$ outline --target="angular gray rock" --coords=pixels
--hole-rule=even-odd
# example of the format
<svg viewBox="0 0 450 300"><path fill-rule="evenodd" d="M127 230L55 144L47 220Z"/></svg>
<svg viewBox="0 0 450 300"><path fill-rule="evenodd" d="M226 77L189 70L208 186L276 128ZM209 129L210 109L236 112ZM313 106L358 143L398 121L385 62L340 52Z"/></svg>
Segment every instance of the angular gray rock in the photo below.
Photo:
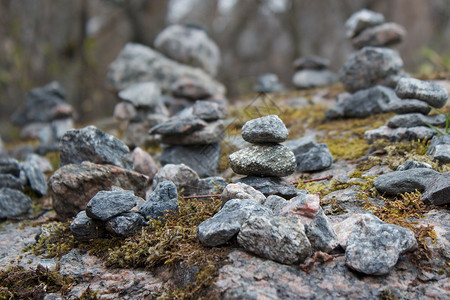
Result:
<svg viewBox="0 0 450 300"><path fill-rule="evenodd" d="M251 199L255 201L260 204L264 204L266 197L261 192L246 184L241 182L236 183L228 184L223 191L221 197L222 207L228 201L234 199Z"/></svg>
<svg viewBox="0 0 450 300"><path fill-rule="evenodd" d="M212 177L208 177L200 179L199 183L197 186L195 194L200 195L218 194L222 192L228 184L223 177L217 176L210 176Z"/></svg>
<svg viewBox="0 0 450 300"><path fill-rule="evenodd" d="M89 162L84 162L81 164L72 164L64 166L57 170L49 179L49 185L52 192L53 207L60 219L67 219L73 217L80 211L85 209L87 204L99 191L106 190L110 190L112 186L117 186L127 190L133 190L137 196L144 198L146 189L148 182L148 177L142 174L115 166L94 164Z"/></svg>
<svg viewBox="0 0 450 300"><path fill-rule="evenodd" d="M105 227L107 231L113 234L118 236L125 237L129 236L140 230L145 222L144 218L138 213L132 212L126 212L110 219L105 223Z"/></svg>
<svg viewBox="0 0 450 300"><path fill-rule="evenodd" d="M421 200L427 203L434 205L443 205L450 204L450 171L445 173L437 174L430 179L430 183L427 187L425 192L421 195Z"/></svg>
<svg viewBox="0 0 450 300"><path fill-rule="evenodd" d="M426 115L431 111L431 109L427 103L423 101L415 99L401 99L401 101L396 101L391 103L390 106L390 110L395 113L398 114L419 113Z"/></svg>
<svg viewBox="0 0 450 300"><path fill-rule="evenodd" d="M380 224L384 223L380 219L373 215L369 213L355 213L350 216L344 220L334 225L333 228L338 238L339 243L341 247L345 250L347 248L347 244L349 239L352 234L357 228L359 231L362 224L376 223Z"/></svg>
<svg viewBox="0 0 450 300"><path fill-rule="evenodd" d="M192 107L193 111L193 115L203 120L208 121L215 121L219 119L223 119L227 117L227 111L226 106L220 104L215 102L203 100L197 100Z"/></svg>
<svg viewBox="0 0 450 300"><path fill-rule="evenodd" d="M387 47L395 45L401 42L406 34L405 28L395 23L385 23L372 27L370 27L362 31L362 32L352 39L352 43L355 49L359 49L363 47L369 46L378 47Z"/></svg>
<svg viewBox="0 0 450 300"><path fill-rule="evenodd" d="M318 212L314 218L311 222L305 225L305 232L310 242L313 249L317 251L322 251L328 253L335 249L339 244L338 238L330 222L330 221L321 208L320 208Z"/></svg>
<svg viewBox="0 0 450 300"><path fill-rule="evenodd" d="M333 158L330 152L327 144L323 143L316 143L313 137L304 137L299 139L286 142L284 145L290 148L293 152L295 156L296 160L296 171L301 172L307 172L323 170L330 167L333 162Z"/></svg>
<svg viewBox="0 0 450 300"><path fill-rule="evenodd" d="M257 190L261 192L267 197L271 195L275 195L280 196L286 199L290 199L298 195L299 191L291 184L278 177L270 177L250 176L246 176L235 181L237 182L241 182L253 187Z"/></svg>
<svg viewBox="0 0 450 300"><path fill-rule="evenodd" d="M270 208L275 216L279 216L283 207L288 204L288 201L285 199L279 196L275 195L271 195L267 197L265 203L264 201L264 206Z"/></svg>
<svg viewBox="0 0 450 300"><path fill-rule="evenodd" d="M375 179L373 183L374 185L380 193L384 193L388 195L396 195L400 193L411 192L417 190L421 192L425 191L430 182L435 176L438 172L434 170L426 168L418 168L402 171L396 171L381 175Z"/></svg>
<svg viewBox="0 0 450 300"><path fill-rule="evenodd" d="M167 164L162 167L157 173L153 179L152 184L154 190L160 182L165 181L172 181L176 186L178 191L184 190L184 195L188 195L192 192L194 192L200 181L198 174L191 168L184 164Z"/></svg>
<svg viewBox="0 0 450 300"><path fill-rule="evenodd" d="M317 70L326 69L329 67L330 63L329 59L317 56L311 55L309 56L301 57L296 59L293 64L294 69L297 70L308 69Z"/></svg>
<svg viewBox="0 0 450 300"><path fill-rule="evenodd" d="M311 244L306 236L304 226L297 219L275 216L251 216L242 226L237 238L239 245L248 251L263 257L286 264L295 264L303 262L306 258L312 254Z"/></svg>
<svg viewBox="0 0 450 300"><path fill-rule="evenodd" d="M420 168L425 168L432 169L432 167L430 164L422 162L420 162L412 160L407 160L406 162L401 165L397 167L396 171L403 171L411 169Z"/></svg>
<svg viewBox="0 0 450 300"><path fill-rule="evenodd" d="M172 145L164 149L160 158L160 162L164 165L171 164L183 164L191 168L200 176L214 176L217 172L217 168L218 168L221 150L221 143L213 143L215 144L197 145Z"/></svg>
<svg viewBox="0 0 450 300"><path fill-rule="evenodd" d="M270 115L254 119L253 119L245 123L242 127L241 133L244 140L250 143L279 143L283 142L287 139L288 135L288 131L282 120L276 115Z"/></svg>
<svg viewBox="0 0 450 300"><path fill-rule="evenodd" d="M97 219L102 221L106 221L122 213L127 212L137 205L137 198L132 191L100 191L86 204L86 215L93 219Z"/></svg>
<svg viewBox="0 0 450 300"><path fill-rule="evenodd" d="M45 176L41 170L40 169L38 165L32 162L24 162L20 164L21 170L22 170L31 189L36 192L40 195L42 196L47 194L48 187L47 184L47 180Z"/></svg>
<svg viewBox="0 0 450 300"><path fill-rule="evenodd" d="M103 222L91 218L87 216L84 210L78 213L75 218L70 225L70 230L74 236L75 239L82 242L87 242L93 239L101 238L105 237L106 233Z"/></svg>
<svg viewBox="0 0 450 300"><path fill-rule="evenodd" d="M213 247L225 244L238 234L242 225L250 216L263 215L269 216L273 214L270 209L250 199L233 199L226 202L220 211L211 218L206 220L199 225L197 229L197 236L202 244L206 246Z"/></svg>
<svg viewBox="0 0 450 300"><path fill-rule="evenodd" d="M176 135L175 139L176 138L182 138L182 135L191 133L195 131L203 128L208 125L205 121L197 118L189 119L183 119L173 118L165 122L156 125L150 129L149 134L158 134L171 136L169 135Z"/></svg>
<svg viewBox="0 0 450 300"><path fill-rule="evenodd" d="M347 243L347 247L345 252L346 264L350 268L368 275L383 275L388 274L397 262L400 255L413 250L417 249L417 243L414 234L411 230L392 224L372 222L365 223L362 219L358 225L352 233Z"/></svg>
<svg viewBox="0 0 450 300"><path fill-rule="evenodd" d="M160 101L161 91L159 85L153 82L140 82L142 83L137 83L129 86L118 93L118 97L123 100L131 103L135 107L153 107L158 105L158 101Z"/></svg>
<svg viewBox="0 0 450 300"><path fill-rule="evenodd" d="M428 155L432 155L434 159L438 160L441 163L450 163L450 134L445 134L441 136L434 136L431 141L430 145L426 153Z"/></svg>
<svg viewBox="0 0 450 300"><path fill-rule="evenodd" d="M295 87L299 89L306 89L333 84L337 82L337 76L334 72L325 69L321 70L303 69L296 72L295 73L292 79L292 82Z"/></svg>
<svg viewBox="0 0 450 300"><path fill-rule="evenodd" d="M129 149L121 140L111 135L107 134L94 126L89 126L82 129L70 130L64 135L61 141L60 152L61 166L72 164L79 164L85 161L87 161L99 164L109 164L118 166L127 169L132 169L133 166Z"/></svg>
<svg viewBox="0 0 450 300"><path fill-rule="evenodd" d="M135 83L152 81L158 84L163 91L171 91L172 84L181 78L186 77L200 82L210 90L214 94L225 95L225 89L223 85L214 80L206 73L200 69L181 64L169 59L158 52L150 48L140 44L128 43L124 47L114 62L111 64L107 74L108 80L114 89L121 90Z"/></svg>
<svg viewBox="0 0 450 300"><path fill-rule="evenodd" d="M20 191L23 191L24 185L24 184L23 180L10 174L1 174L0 172L0 188L8 188Z"/></svg>
<svg viewBox="0 0 450 300"><path fill-rule="evenodd" d="M0 218L15 217L29 212L31 208L32 203L31 199L20 191L14 189L6 188L0 188Z"/></svg>
<svg viewBox="0 0 450 300"><path fill-rule="evenodd" d="M371 10L365 9L361 9L350 16L345 23L346 35L348 38L352 38L358 34L363 30L367 28L372 27L384 23L385 20L383 15L381 13L377 13Z"/></svg>
<svg viewBox="0 0 450 300"><path fill-rule="evenodd" d="M48 159L44 157L34 153L33 153L26 155L26 161L27 163L31 163L38 167L43 173L51 172L53 169L52 165L51 164Z"/></svg>
<svg viewBox="0 0 450 300"><path fill-rule="evenodd" d="M406 98L422 100L426 102L430 105L436 108L440 108L444 106L448 98L448 93L446 89L442 86L438 84L433 82L423 81L418 79L412 78L403 78L399 80L396 89L396 94L401 98Z"/></svg>
<svg viewBox="0 0 450 300"><path fill-rule="evenodd" d="M198 130L192 132L188 134L178 135L163 135L161 138L161 143L172 145L202 145L218 143L224 139L226 135L225 127L223 121L217 119L217 121L206 124L206 126Z"/></svg>
<svg viewBox="0 0 450 300"><path fill-rule="evenodd" d="M391 128L405 127L409 127L426 126L429 124L438 127L444 125L446 121L446 117L442 114L424 115L420 113L410 113L406 114L397 115L388 120L387 126Z"/></svg>
<svg viewBox="0 0 450 300"><path fill-rule="evenodd" d="M285 89L282 83L279 82L279 79L277 75L272 73L267 73L269 74L264 74L259 76L257 85L253 88L255 92L263 93L267 93L283 91Z"/></svg>
<svg viewBox="0 0 450 300"><path fill-rule="evenodd" d="M304 191L300 191L299 195L293 198L281 209L280 214L281 216L290 217L294 217L298 219L304 225L310 224L320 211L320 199L317 195L309 194Z"/></svg>
<svg viewBox="0 0 450 300"><path fill-rule="evenodd" d="M11 158L7 158L5 159L1 159L0 162L0 174L10 174L16 177L19 177L21 169L20 168L20 163L15 159Z"/></svg>
<svg viewBox="0 0 450 300"><path fill-rule="evenodd" d="M387 126L381 126L381 127L371 130L366 131L364 134L367 141L370 145L379 139L385 139L391 142L407 141L416 140L414 141L421 140L430 139L436 135L436 131L431 128L427 126L408 127L391 128Z"/></svg>
<svg viewBox="0 0 450 300"><path fill-rule="evenodd" d="M236 173L246 175L269 176L280 177L287 176L294 173L296 165L295 157L292 151L286 146L276 144L278 145L256 145L237 151L229 156L231 169Z"/></svg>
<svg viewBox="0 0 450 300"><path fill-rule="evenodd" d="M148 219L152 219L163 220L166 212L178 212L178 199L177 188L173 182L169 181L163 181L159 182L155 189L146 200L146 201L140 208L140 212L144 217Z"/></svg>
<svg viewBox="0 0 450 300"><path fill-rule="evenodd" d="M201 81L191 78L182 77L178 79L173 83L171 84L170 89L171 93L174 97L186 99L192 101L203 99L207 99L214 96L214 91L210 90L208 86L204 85Z"/></svg>
<svg viewBox="0 0 450 300"><path fill-rule="evenodd" d="M377 85L382 85L394 88L402 76L404 76L403 66L403 62L397 51L387 48L369 47L365 47L360 50L351 54L342 67L339 72L339 79L343 84L346 90L353 93L359 90L365 89Z"/></svg>
<svg viewBox="0 0 450 300"><path fill-rule="evenodd" d="M203 69L213 76L216 76L220 63L220 50L216 44L207 34L204 30L199 27L190 25L182 25L176 24L168 27L161 31L155 39L154 44L156 49L168 57L178 61L179 62L190 65L194 67L199 67Z"/></svg>

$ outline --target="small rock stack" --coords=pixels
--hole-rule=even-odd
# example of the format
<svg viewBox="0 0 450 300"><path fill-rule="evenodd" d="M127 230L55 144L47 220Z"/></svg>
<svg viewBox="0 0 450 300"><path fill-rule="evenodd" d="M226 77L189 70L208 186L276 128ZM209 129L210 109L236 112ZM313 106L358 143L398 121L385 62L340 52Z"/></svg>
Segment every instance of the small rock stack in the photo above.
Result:
<svg viewBox="0 0 450 300"><path fill-rule="evenodd" d="M261 190L258 186L257 182L264 181L261 185L267 187L273 185L270 181L276 182L277 184L281 184L281 177L287 176L295 172L296 164L295 155L289 147L279 144L287 139L288 135L288 131L281 119L275 114L251 120L244 124L242 128L242 136L244 140L255 145L245 148L230 155L230 164L232 169L235 173L249 176L238 180L256 188L266 194L271 192L267 190ZM288 196L295 196L295 193Z"/></svg>
<svg viewBox="0 0 450 300"><path fill-rule="evenodd" d="M282 83L279 82L279 79L277 75L273 73L268 73L262 75L258 77L258 82L256 86L254 87L254 91L260 93L264 93L279 92L284 90L285 89Z"/></svg>
<svg viewBox="0 0 450 300"><path fill-rule="evenodd" d="M73 128L73 120L75 113L73 107L65 101L65 93L59 83L52 82L44 86L32 89L26 97L26 101L25 105L21 107L13 114L12 119L13 125L22 126L21 137L25 139L39 139L41 143L42 149L48 149L47 151L57 151L59 141L66 131Z"/></svg>
<svg viewBox="0 0 450 300"><path fill-rule="evenodd" d="M160 159L161 164L184 164L192 168L201 176L211 176L215 175L219 162L221 147L221 142L225 136L225 127L222 120L227 116L226 105L210 101L198 100L192 106L185 109L167 121L157 125L150 129L149 135L157 134L161 136L160 139L161 143L167 145L164 150Z"/></svg>
<svg viewBox="0 0 450 300"><path fill-rule="evenodd" d="M295 60L293 66L296 71L293 77L292 81L295 87L301 89L305 89L317 87L332 84L337 82L337 76L332 72L328 69L330 60L316 56L305 56L307 57L302 57Z"/></svg>
<svg viewBox="0 0 450 300"><path fill-rule="evenodd" d="M446 119L443 114L438 114L428 115L431 109L430 107L439 108L443 107L446 103L448 98L448 94L445 88L433 82L428 82L412 78L404 78L399 81L395 91L400 100L395 102L391 107L398 115L388 120L387 125L373 130L368 131L364 134L370 144L379 138L386 138L393 142L399 141L404 139L409 140L425 139L433 137L437 132L426 124L437 127L445 125Z"/></svg>

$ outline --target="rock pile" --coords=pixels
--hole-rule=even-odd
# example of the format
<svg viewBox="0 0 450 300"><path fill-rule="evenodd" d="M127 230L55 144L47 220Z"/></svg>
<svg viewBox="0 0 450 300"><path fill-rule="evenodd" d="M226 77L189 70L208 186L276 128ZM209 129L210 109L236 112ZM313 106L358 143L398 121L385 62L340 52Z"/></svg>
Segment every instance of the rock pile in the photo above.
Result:
<svg viewBox="0 0 450 300"><path fill-rule="evenodd" d="M300 89L304 89L317 87L332 84L337 82L337 77L332 71L328 70L329 64L329 60L327 59L315 56L305 56L307 57L302 57L295 60L293 65L296 72L295 73L292 79L292 81L295 87Z"/></svg>
<svg viewBox="0 0 450 300"><path fill-rule="evenodd" d="M317 143L313 137L307 137L309 136L295 140L287 141L284 145L289 147L295 155L297 167L296 165L296 172L311 172L323 170L329 168L333 162L333 158L330 152L327 144L323 143Z"/></svg>
<svg viewBox="0 0 450 300"><path fill-rule="evenodd" d="M44 86L35 88L30 91L26 97L26 103L15 112L12 117L12 121L16 126L22 126L21 137L25 139L39 139L43 147L49 150L57 150L59 141L66 131L73 128L73 120L75 113L73 107L65 101L65 93L59 83L52 82Z"/></svg>
<svg viewBox="0 0 450 300"><path fill-rule="evenodd" d="M260 93L266 93L283 91L285 89L282 83L279 82L279 79L277 75L272 73L268 73L262 75L258 77L258 82L256 86L254 87L254 91Z"/></svg>

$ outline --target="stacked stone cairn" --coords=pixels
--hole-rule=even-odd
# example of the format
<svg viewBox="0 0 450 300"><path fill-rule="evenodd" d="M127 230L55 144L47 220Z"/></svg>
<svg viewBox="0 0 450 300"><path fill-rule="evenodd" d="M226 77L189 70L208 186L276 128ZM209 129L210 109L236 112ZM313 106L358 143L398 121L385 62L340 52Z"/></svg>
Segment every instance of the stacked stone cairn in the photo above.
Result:
<svg viewBox="0 0 450 300"><path fill-rule="evenodd" d="M21 134L21 138L28 139L39 139L41 144L36 151L44 154L49 151L54 151L58 150L58 145L59 141L66 131L73 128L73 119L75 115L73 107L65 101L65 92L59 83L52 82L44 86L35 88L30 91L26 97L25 105L21 107L12 115L12 124L22 127Z"/></svg>
<svg viewBox="0 0 450 300"><path fill-rule="evenodd" d="M279 81L279 76L273 73L267 73L258 77L258 82L254 87L254 91L258 93L264 93L279 92L285 90L284 85L280 82Z"/></svg>
<svg viewBox="0 0 450 300"><path fill-rule="evenodd" d="M328 70L329 64L330 64L328 59L323 58L316 56L307 56L296 59L293 64L295 71L292 81L295 87L299 89L305 89L328 85L332 84L337 82L337 76L332 71Z"/></svg>

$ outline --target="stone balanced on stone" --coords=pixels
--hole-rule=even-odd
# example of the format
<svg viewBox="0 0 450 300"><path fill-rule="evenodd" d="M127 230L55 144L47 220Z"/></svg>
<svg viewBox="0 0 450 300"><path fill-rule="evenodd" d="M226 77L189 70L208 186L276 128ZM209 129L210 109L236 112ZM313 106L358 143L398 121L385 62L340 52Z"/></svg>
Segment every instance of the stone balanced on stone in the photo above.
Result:
<svg viewBox="0 0 450 300"><path fill-rule="evenodd" d="M242 128L242 136L244 140L254 145L231 154L229 158L232 170L236 173L244 175L267 177L283 177L294 173L296 165L295 155L289 147L279 144L287 139L288 135L288 130L280 118L275 115L270 115L251 120L244 124Z"/></svg>

